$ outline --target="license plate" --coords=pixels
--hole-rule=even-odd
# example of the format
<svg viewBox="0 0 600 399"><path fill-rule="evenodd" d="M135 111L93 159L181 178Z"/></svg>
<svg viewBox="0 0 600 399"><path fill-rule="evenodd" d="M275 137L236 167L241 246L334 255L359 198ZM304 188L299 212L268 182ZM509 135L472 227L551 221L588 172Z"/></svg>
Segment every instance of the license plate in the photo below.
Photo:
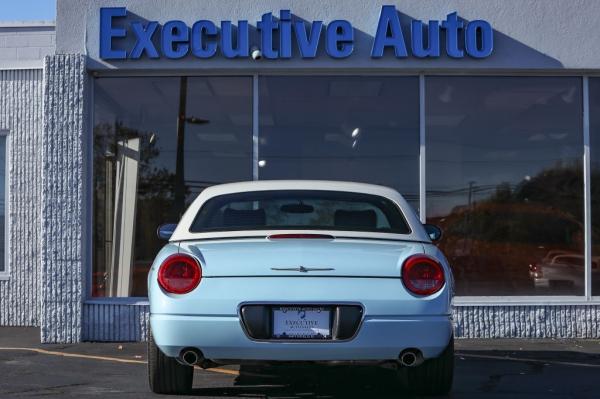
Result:
<svg viewBox="0 0 600 399"><path fill-rule="evenodd" d="M329 308L319 307L292 307L283 307L273 308L273 338L280 339L327 339L331 338L331 326L330 322L331 312Z"/></svg>

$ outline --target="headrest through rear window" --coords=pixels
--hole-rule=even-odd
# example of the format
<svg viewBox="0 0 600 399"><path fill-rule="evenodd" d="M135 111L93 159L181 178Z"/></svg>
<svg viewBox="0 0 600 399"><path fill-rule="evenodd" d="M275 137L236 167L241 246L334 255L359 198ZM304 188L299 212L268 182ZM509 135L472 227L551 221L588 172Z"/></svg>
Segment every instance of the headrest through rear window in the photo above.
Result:
<svg viewBox="0 0 600 399"><path fill-rule="evenodd" d="M374 210L357 211L351 210L336 210L334 214L334 223L335 227L364 229L370 229L368 230L376 229L377 225L377 216Z"/></svg>
<svg viewBox="0 0 600 399"><path fill-rule="evenodd" d="M266 222L266 217L264 209L250 210L237 210L228 208L223 211L223 222L224 226L229 227L258 227L265 226Z"/></svg>

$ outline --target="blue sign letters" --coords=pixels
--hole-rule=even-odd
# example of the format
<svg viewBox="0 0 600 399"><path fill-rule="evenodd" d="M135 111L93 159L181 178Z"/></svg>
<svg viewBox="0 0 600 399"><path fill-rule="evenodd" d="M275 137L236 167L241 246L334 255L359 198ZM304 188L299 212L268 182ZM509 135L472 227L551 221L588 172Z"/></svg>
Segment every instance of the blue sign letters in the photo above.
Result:
<svg viewBox="0 0 600 399"><path fill-rule="evenodd" d="M113 25L113 18L126 16L127 12L125 7L120 7L116 8L100 8L100 57L103 59L124 59L128 56L125 50L114 50L112 46L112 38L121 38L125 37L127 33L125 28L115 28Z"/></svg>
<svg viewBox="0 0 600 399"><path fill-rule="evenodd" d="M130 58L140 58L144 51L149 58L159 58L159 54L151 40L158 27L158 23L155 21L150 22L145 25L138 21L134 21L131 25L136 40L135 45L130 54Z"/></svg>
<svg viewBox="0 0 600 399"><path fill-rule="evenodd" d="M209 58L215 55L217 50L216 35L217 37L217 27L212 21L202 20L193 24L191 40L192 53L195 57L202 58Z"/></svg>
<svg viewBox="0 0 600 399"><path fill-rule="evenodd" d="M348 20L335 20L325 24L321 21L307 22L294 17L290 10L281 10L277 19L270 13L265 13L256 24L258 43L250 43L249 22L243 19L234 24L230 21L220 21L220 30L214 22L207 20L198 20L190 28L185 22L177 20L168 21L161 25L158 21L129 20L126 7L100 8L100 58L106 60L119 60L147 58L152 59L162 58L180 59L190 55L202 59L213 57L219 52L225 58L248 58L255 47L259 49L265 59L291 59L296 51L300 58L316 58L320 50L329 57L339 59L350 57L354 51L354 28ZM400 59L412 56L418 58L439 58L445 51L445 56L453 58L464 58L465 54L473 58L486 58L493 53L493 29L488 22L483 20L465 21L459 18L456 12L449 13L444 21L431 20L426 23L419 20L411 20L410 25L403 30L400 15L395 6L387 5L382 7L372 43L371 58L383 58L387 51L396 58ZM446 39L443 48L441 42L442 30Z"/></svg>

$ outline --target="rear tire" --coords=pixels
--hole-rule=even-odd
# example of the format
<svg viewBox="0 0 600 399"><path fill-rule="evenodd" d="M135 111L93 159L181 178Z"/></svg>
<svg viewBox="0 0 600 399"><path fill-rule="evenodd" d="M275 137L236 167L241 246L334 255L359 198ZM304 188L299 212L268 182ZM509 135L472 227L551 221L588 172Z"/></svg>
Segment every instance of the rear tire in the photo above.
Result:
<svg viewBox="0 0 600 399"><path fill-rule="evenodd" d="M444 395L450 392L452 387L454 366L454 339L452 338L446 348L439 357L433 359L429 359L419 366L415 367L404 367L398 370L400 380L403 386L408 391L420 395Z"/></svg>
<svg viewBox="0 0 600 399"><path fill-rule="evenodd" d="M175 358L169 357L162 353L155 343L153 337L151 330L150 332L147 346L148 362L148 373L150 389L155 393L160 394L186 394L190 392L192 388L193 378L193 367L180 364Z"/></svg>

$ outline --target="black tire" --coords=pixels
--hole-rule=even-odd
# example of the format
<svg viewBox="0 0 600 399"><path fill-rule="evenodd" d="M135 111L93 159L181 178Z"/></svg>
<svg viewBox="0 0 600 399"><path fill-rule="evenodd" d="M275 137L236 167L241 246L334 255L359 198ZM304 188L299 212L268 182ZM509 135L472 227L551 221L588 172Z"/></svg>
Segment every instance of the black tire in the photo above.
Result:
<svg viewBox="0 0 600 399"><path fill-rule="evenodd" d="M180 364L175 358L168 357L162 353L155 343L151 331L150 331L147 348L148 360L148 373L150 389L155 393L162 394L186 394L190 392L192 388L193 378L193 367Z"/></svg>
<svg viewBox="0 0 600 399"><path fill-rule="evenodd" d="M404 389L412 393L420 395L444 395L449 393L452 387L454 368L454 340L452 338L443 353L437 358L427 360L419 366L415 367L404 367L398 370L401 383Z"/></svg>

